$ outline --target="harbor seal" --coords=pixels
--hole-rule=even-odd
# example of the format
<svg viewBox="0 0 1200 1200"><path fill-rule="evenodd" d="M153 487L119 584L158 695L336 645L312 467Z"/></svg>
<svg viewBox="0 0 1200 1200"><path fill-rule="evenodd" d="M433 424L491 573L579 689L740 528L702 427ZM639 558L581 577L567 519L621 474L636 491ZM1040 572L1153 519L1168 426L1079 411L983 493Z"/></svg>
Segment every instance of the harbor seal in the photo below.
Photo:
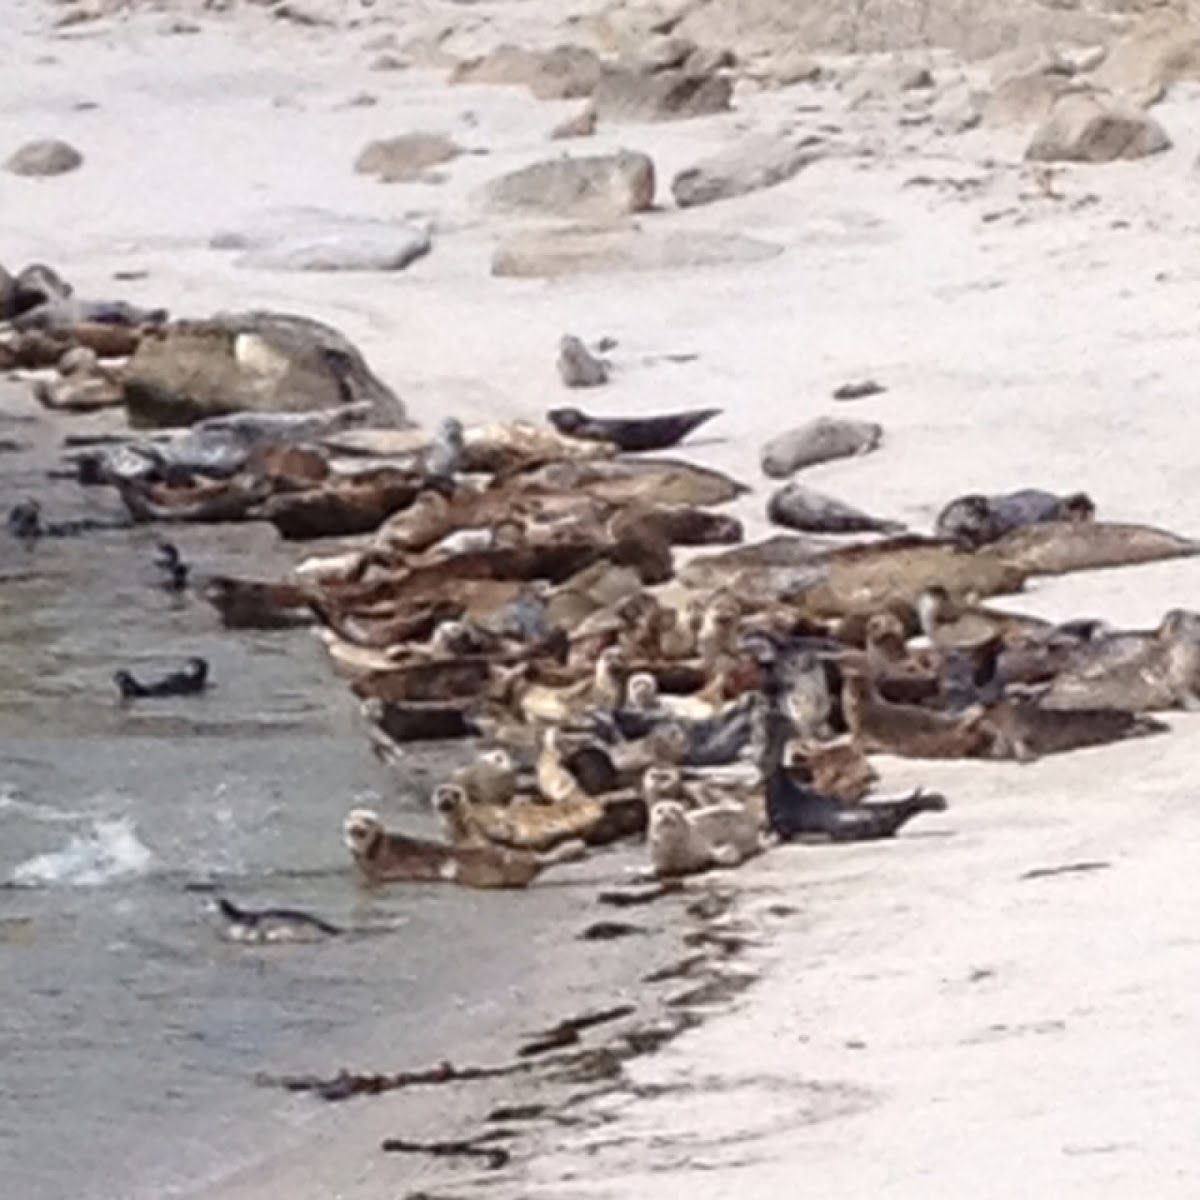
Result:
<svg viewBox="0 0 1200 1200"><path fill-rule="evenodd" d="M1184 610L1172 610L1164 618L1155 634L1139 648L1132 648L1110 661L1101 656L1093 666L1062 673L1055 679L1042 699L1043 706L1050 709L1114 709L1129 713L1156 711L1182 708L1191 711L1200 710L1200 615Z"/></svg>
<svg viewBox="0 0 1200 1200"><path fill-rule="evenodd" d="M555 408L547 412L547 418L558 432L575 438L610 442L624 452L643 452L664 450L675 446L702 425L720 415L721 409L691 410L639 418L608 418L592 417L575 408Z"/></svg>
<svg viewBox="0 0 1200 1200"><path fill-rule="evenodd" d="M774 492L768 501L766 512L768 520L777 525L803 532L836 534L866 532L893 534L904 532L906 527L900 522L876 518L838 500L806 487L794 480Z"/></svg>
<svg viewBox="0 0 1200 1200"><path fill-rule="evenodd" d="M165 574L161 584L167 591L180 592L187 589L190 567L183 559L177 547L172 543L163 541L158 544L158 556L155 560L155 565Z"/></svg>
<svg viewBox="0 0 1200 1200"><path fill-rule="evenodd" d="M432 802L453 845L463 847L492 845L519 851L548 851L567 843L586 840L604 819L604 805L598 800L578 793L572 798L551 804L519 803L502 807L470 802L463 788L452 784L442 784L434 790Z"/></svg>
<svg viewBox="0 0 1200 1200"><path fill-rule="evenodd" d="M891 703L881 698L870 681L858 671L846 670L844 674L842 708L848 729L865 751L920 758L960 758L986 755L994 740L985 725L986 710L979 704L955 714L947 714L908 704Z"/></svg>
<svg viewBox="0 0 1200 1200"><path fill-rule="evenodd" d="M785 478L806 467L841 458L866 454L879 446L883 436L883 427L877 423L821 417L777 436L765 444L760 455L761 470L770 478Z"/></svg>
<svg viewBox="0 0 1200 1200"><path fill-rule="evenodd" d="M370 885L398 882L451 883L482 889L527 887L552 861L534 854L517 852L491 846L457 847L410 837L386 830L378 814L371 809L352 809L343 822L344 841L362 878Z"/></svg>
<svg viewBox="0 0 1200 1200"><path fill-rule="evenodd" d="M1095 514L1095 505L1089 496L1082 492L1061 496L1039 489L1023 489L1014 492L996 495L969 494L955 499L943 508L935 521L935 534L971 549L994 542L1013 530L1040 523L1071 521L1091 521Z"/></svg>
<svg viewBox="0 0 1200 1200"><path fill-rule="evenodd" d="M427 479L451 481L463 469L466 446L464 429L461 421L452 416L447 416L439 423L433 439L423 456L422 469Z"/></svg>
<svg viewBox="0 0 1200 1200"><path fill-rule="evenodd" d="M735 802L723 803L689 811L682 803L664 799L650 808L648 843L653 873L660 878L673 878L702 872L714 867L734 868L761 851L762 845L756 816L744 806Z"/></svg>
<svg viewBox="0 0 1200 1200"><path fill-rule="evenodd" d="M608 382L609 368L607 361L594 356L577 336L566 334L560 339L557 366L559 375L564 385L569 388L584 388L600 386Z"/></svg>
<svg viewBox="0 0 1200 1200"><path fill-rule="evenodd" d="M208 902L208 909L222 918L221 935L225 940L246 944L275 944L319 941L342 934L341 929L313 915L297 910L282 908L270 908L256 911L240 908L224 897L215 897Z"/></svg>
<svg viewBox="0 0 1200 1200"><path fill-rule="evenodd" d="M481 754L475 762L454 772L450 782L462 789L470 803L504 807L512 801L517 791L517 772L511 756L502 749L494 749Z"/></svg>
<svg viewBox="0 0 1200 1200"><path fill-rule="evenodd" d="M205 659L198 657L190 658L182 670L172 672L158 680L147 682L138 681L128 670L118 670L113 677L123 700L185 696L198 694L204 691L208 685L209 667Z"/></svg>

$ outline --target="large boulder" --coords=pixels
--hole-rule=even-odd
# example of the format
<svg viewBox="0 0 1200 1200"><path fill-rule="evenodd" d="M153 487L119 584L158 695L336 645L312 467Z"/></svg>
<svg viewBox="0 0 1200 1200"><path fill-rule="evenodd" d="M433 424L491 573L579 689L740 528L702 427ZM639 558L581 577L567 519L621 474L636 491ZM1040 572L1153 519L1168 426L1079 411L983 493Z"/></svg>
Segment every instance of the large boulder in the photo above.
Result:
<svg viewBox="0 0 1200 1200"><path fill-rule="evenodd" d="M1101 163L1144 157L1167 149L1172 142L1160 124L1142 110L1098 94L1079 93L1062 96L1055 104L1049 115L1036 132L1026 152L1026 158L1033 161L1067 161Z"/></svg>
<svg viewBox="0 0 1200 1200"><path fill-rule="evenodd" d="M237 265L245 268L278 271L315 272L388 272L401 270L431 251L431 240L427 231L414 225L397 224L391 227L318 235L299 235L251 250L239 257Z"/></svg>
<svg viewBox="0 0 1200 1200"><path fill-rule="evenodd" d="M553 159L533 164L492 180L482 191L481 198L490 210L502 212L538 212L557 216L599 219L618 217L650 208L654 200L655 172L652 160L644 154L622 150L615 154Z"/></svg>
<svg viewBox="0 0 1200 1200"><path fill-rule="evenodd" d="M134 426L186 426L205 418L236 412L307 412L332 409L344 404L368 402L372 405L372 423L397 427L408 423L401 400L372 373L356 347L338 331L318 321L292 315L257 311L221 314L206 320L173 322L143 337L127 368L123 399Z"/></svg>
<svg viewBox="0 0 1200 1200"><path fill-rule="evenodd" d="M776 185L791 178L806 166L824 156L826 149L819 138L803 138L757 135L745 138L736 145L707 158L677 174L672 184L672 195L680 207L698 206Z"/></svg>
<svg viewBox="0 0 1200 1200"><path fill-rule="evenodd" d="M538 100L584 98L591 94L601 74L601 61L593 51L578 46L561 45L548 50L531 50L509 44L505 44L483 56L463 62L453 69L449 78L450 83L525 86Z"/></svg>
<svg viewBox="0 0 1200 1200"><path fill-rule="evenodd" d="M492 274L498 276L547 278L572 275L681 269L758 262L774 257L783 252L780 245L734 233L722 233L713 231L653 230L578 227L560 230L520 233L504 240L493 253Z"/></svg>

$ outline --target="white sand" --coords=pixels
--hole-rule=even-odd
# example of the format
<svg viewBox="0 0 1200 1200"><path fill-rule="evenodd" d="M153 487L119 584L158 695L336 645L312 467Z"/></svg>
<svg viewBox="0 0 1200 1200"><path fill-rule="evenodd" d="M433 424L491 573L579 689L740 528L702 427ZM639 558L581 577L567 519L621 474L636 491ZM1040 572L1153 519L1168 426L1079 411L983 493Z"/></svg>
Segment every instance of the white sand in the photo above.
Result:
<svg viewBox="0 0 1200 1200"><path fill-rule="evenodd" d="M556 402L621 413L720 404L728 414L690 452L759 486L739 511L756 535L766 492L756 464L761 441L788 424L831 412L882 421L887 437L878 453L811 471L809 482L862 507L927 528L940 505L961 491L1036 486L1091 492L1103 516L1200 532L1195 419L1200 260L1196 208L1200 94L1185 87L1157 111L1178 145L1152 161L1060 172L1061 199L1044 199L1020 162L1024 134L942 137L896 125L896 105L850 116L830 87L739 97L736 113L692 122L613 129L570 147L583 153L624 145L655 156L665 208L643 224L749 233L784 245L782 257L749 267L541 282L492 279L487 268L499 226L471 208L470 189L503 169L564 151L546 133L578 103L538 104L518 89L446 87L434 72L368 72L366 43L384 27L308 32L247 12L203 21L198 35L165 36L163 15L9 39L3 105L5 143L61 135L85 153L82 171L47 182L0 176L0 239L9 268L43 258L86 293L170 306L179 316L263 305L325 318L343 328L425 423L450 410L468 418L537 417ZM947 791L952 807L886 846L784 850L738 873L751 912L786 901L798 914L773 920L764 981L727 1014L632 1069L636 1078L670 1086L655 1099L622 1100L614 1123L549 1140L497 1193L517 1197L956 1197L1195 1196L1194 1063L1200 1045L1191 859L1199 847L1196 718L1177 716L1169 738L1085 752L1032 766L885 764L888 788L920 782ZM241 271L207 237L300 204L344 214L422 214L435 221L434 253L401 275L305 276ZM672 212L666 185L674 171L747 129L832 123L842 143L879 152L824 162L773 190L686 213ZM333 1121L307 1158L273 1166L212 1197L375 1198L402 1192L404 1168L371 1161L389 1102L379 1101L357 1122ZM1195 604L1200 564L1194 560L1038 582L1012 606L1049 616L1090 615L1150 625L1170 606ZM380 185L350 170L365 140L415 129L443 130L488 153L450 163L445 184ZM597 393L566 394L552 364L564 332L618 338L614 383ZM534 27L553 5L510 2L471 10L470 20ZM890 390L854 405L830 402L835 385L870 375ZM1105 871L1021 881L1023 870L1087 859L1112 863ZM54 6L11 4L19 27L32 30ZM915 177L979 180L976 190L905 184ZM688 364L643 363L649 354L698 352ZM380 98L376 107L341 107L364 89ZM147 270L138 283L112 283L114 270ZM467 21L457 5L425 13Z"/></svg>

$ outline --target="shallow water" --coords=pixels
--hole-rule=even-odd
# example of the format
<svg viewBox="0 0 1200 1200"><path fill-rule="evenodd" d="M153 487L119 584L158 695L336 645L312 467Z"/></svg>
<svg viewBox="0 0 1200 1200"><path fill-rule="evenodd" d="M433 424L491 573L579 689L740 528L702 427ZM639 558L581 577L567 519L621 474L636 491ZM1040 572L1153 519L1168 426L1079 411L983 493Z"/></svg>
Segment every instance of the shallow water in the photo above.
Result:
<svg viewBox="0 0 1200 1200"><path fill-rule="evenodd" d="M372 756L352 698L309 630L229 634L202 598L170 596L158 587L151 559L162 529L138 529L42 542L28 553L0 530L0 941L0 1149L5 1195L27 1200L128 1200L178 1194L301 1134L315 1103L254 1087L254 1072L426 1065L513 1000L545 992L538 972L572 932L560 919L588 902L571 882L502 895L406 887L369 895L355 885L339 830L346 809L364 801L418 829L433 827L423 805L430 777L417 762L404 778L387 772ZM31 444L27 452L0 454L0 504L37 494L50 519L120 510L116 494L45 480L45 467L56 440L48 425L5 422L0 407L0 434ZM357 934L318 945L237 948L221 941L203 904L215 885L246 905L308 908ZM169 530L198 577L211 570L266 575L295 560L298 548L280 546L268 526ZM202 697L118 704L113 670L162 674L195 653L209 659L214 686ZM536 933L494 952L497 930ZM364 1046L383 1041L386 1063L363 1061Z"/></svg>

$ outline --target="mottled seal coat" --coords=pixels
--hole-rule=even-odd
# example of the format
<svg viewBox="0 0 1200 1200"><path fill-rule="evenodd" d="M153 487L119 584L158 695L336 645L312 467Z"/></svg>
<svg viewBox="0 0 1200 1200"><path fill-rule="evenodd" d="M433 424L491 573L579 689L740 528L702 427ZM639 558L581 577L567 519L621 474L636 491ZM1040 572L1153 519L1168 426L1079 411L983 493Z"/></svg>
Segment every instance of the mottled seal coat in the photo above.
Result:
<svg viewBox="0 0 1200 1200"><path fill-rule="evenodd" d="M566 843L586 839L604 819L603 802L577 792L574 797L551 804L518 804L503 806L471 803L462 788L455 785L440 785L434 792L432 805L443 821L447 835L455 846L464 847L493 845L515 850L548 851Z"/></svg>
<svg viewBox="0 0 1200 1200"><path fill-rule="evenodd" d="M240 908L224 897L215 897L209 903L208 908L222 918L221 936L228 941L250 944L275 944L319 941L339 935L342 931L337 927L313 915L297 910L282 908L270 908L256 911Z"/></svg>
<svg viewBox="0 0 1200 1200"><path fill-rule="evenodd" d="M481 754L474 763L454 771L450 782L462 789L468 800L473 803L500 806L508 805L517 793L517 772L512 759L508 753L501 749L494 749Z"/></svg>
<svg viewBox="0 0 1200 1200"><path fill-rule="evenodd" d="M659 878L677 877L701 872L713 867L734 867L760 852L762 845L757 818L747 808L735 802L723 803L689 811L682 803L666 800L654 804L650 810L648 840L652 869Z"/></svg>
<svg viewBox="0 0 1200 1200"><path fill-rule="evenodd" d="M606 418L590 416L575 408L556 408L547 412L547 419L560 433L577 438L609 442L624 452L658 451L673 447L702 425L722 414L720 409L691 410L638 418Z"/></svg>
<svg viewBox="0 0 1200 1200"><path fill-rule="evenodd" d="M377 885L393 882L453 883L476 888L522 888L532 882L551 861L532 854L513 851L491 846L454 847L387 831L377 813L367 809L354 809L346 817L343 826L345 842L361 875L368 884Z"/></svg>
<svg viewBox="0 0 1200 1200"><path fill-rule="evenodd" d="M1061 496L1039 489L1023 489L1014 492L996 495L969 494L955 499L943 508L935 523L935 534L972 549L995 541L1014 530L1036 524L1051 522L1089 521L1095 517L1095 504L1084 492Z"/></svg>
<svg viewBox="0 0 1200 1200"><path fill-rule="evenodd" d="M760 454L760 464L764 474L771 478L785 478L803 468L831 460L865 454L876 448L882 440L883 427L876 423L822 417L777 436L765 444Z"/></svg>
<svg viewBox="0 0 1200 1200"><path fill-rule="evenodd" d="M976 559L994 558L1028 574L1056 574L1128 565L1200 554L1200 542L1152 527L1091 521L1059 521L1026 526L1008 533L975 554Z"/></svg>
<svg viewBox="0 0 1200 1200"><path fill-rule="evenodd" d="M906 527L901 523L874 517L836 499L792 481L775 492L769 499L766 512L769 522L801 532L838 534L842 533L873 532L889 534L902 533Z"/></svg>

